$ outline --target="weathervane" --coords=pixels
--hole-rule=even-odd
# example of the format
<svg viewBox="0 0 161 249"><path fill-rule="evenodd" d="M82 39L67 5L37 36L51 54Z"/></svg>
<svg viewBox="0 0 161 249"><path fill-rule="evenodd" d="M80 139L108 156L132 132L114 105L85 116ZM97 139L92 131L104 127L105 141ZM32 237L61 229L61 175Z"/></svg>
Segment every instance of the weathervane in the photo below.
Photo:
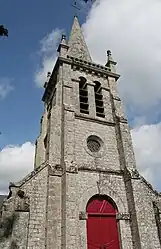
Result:
<svg viewBox="0 0 161 249"><path fill-rule="evenodd" d="M77 10L79 10L81 9L77 7L77 0L74 0L74 4L73 2L72 6L74 9L74 13L75 11L74 16L77 16Z"/></svg>

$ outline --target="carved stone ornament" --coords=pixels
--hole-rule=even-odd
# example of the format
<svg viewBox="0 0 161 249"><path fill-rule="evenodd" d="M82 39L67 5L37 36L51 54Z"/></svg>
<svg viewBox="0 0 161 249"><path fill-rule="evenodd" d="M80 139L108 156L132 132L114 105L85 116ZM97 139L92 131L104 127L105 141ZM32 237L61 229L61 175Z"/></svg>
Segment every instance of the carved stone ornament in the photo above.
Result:
<svg viewBox="0 0 161 249"><path fill-rule="evenodd" d="M116 116L118 122L122 123L126 123L127 125L128 122L126 118L121 116L122 117Z"/></svg>
<svg viewBox="0 0 161 249"><path fill-rule="evenodd" d="M138 169L130 169L129 172L130 174L132 179L139 179L140 177L140 175L138 171L136 170Z"/></svg>
<svg viewBox="0 0 161 249"><path fill-rule="evenodd" d="M30 207L29 203L29 199L30 198L26 197L23 199L19 199L16 206L15 211L28 212L29 212L29 207Z"/></svg>
<svg viewBox="0 0 161 249"><path fill-rule="evenodd" d="M16 200L16 204L15 211L28 212L29 212L30 205L29 201L29 197L25 196L25 192L22 190L18 190Z"/></svg>
<svg viewBox="0 0 161 249"><path fill-rule="evenodd" d="M153 206L154 204L154 208L155 214L158 213L159 213L160 217L161 215L161 202L159 201L154 201Z"/></svg>
<svg viewBox="0 0 161 249"><path fill-rule="evenodd" d="M126 213L119 213L116 215L116 219L119 220L130 220L130 214Z"/></svg>
<svg viewBox="0 0 161 249"><path fill-rule="evenodd" d="M58 164L57 165L51 166L49 168L49 174L52 175L57 175L61 176L62 174L62 166Z"/></svg>
<svg viewBox="0 0 161 249"><path fill-rule="evenodd" d="M88 218L88 216L86 212L82 211L79 213L79 220L87 220Z"/></svg>
<svg viewBox="0 0 161 249"><path fill-rule="evenodd" d="M18 190L17 194L20 198L24 198L25 194L23 190Z"/></svg>
<svg viewBox="0 0 161 249"><path fill-rule="evenodd" d="M72 173L78 173L78 167L76 163L72 162L68 169L69 172Z"/></svg>

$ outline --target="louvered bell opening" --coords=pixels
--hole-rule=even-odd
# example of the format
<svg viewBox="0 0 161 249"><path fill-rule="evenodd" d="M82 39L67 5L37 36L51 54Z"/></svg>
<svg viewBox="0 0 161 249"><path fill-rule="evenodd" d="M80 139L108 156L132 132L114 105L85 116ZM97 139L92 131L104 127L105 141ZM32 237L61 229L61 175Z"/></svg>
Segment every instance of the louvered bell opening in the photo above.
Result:
<svg viewBox="0 0 161 249"><path fill-rule="evenodd" d="M102 91L101 84L98 82L94 82L96 83L95 86L95 96L96 112L96 116L103 118L105 117L104 111L104 107L103 100Z"/></svg>
<svg viewBox="0 0 161 249"><path fill-rule="evenodd" d="M80 108L80 112L85 114L89 114L89 110L88 97L88 93L86 81L84 78L82 78L79 84L79 92Z"/></svg>

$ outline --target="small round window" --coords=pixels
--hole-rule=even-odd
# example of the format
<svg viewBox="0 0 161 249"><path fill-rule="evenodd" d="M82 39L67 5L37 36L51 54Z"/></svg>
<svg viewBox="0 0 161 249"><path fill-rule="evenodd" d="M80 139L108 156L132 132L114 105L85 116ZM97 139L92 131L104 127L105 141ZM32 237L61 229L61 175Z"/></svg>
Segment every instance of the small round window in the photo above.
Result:
<svg viewBox="0 0 161 249"><path fill-rule="evenodd" d="M94 136L90 136L89 138L88 136L87 142L87 146L90 151L94 153L99 152L101 148L101 141L98 137Z"/></svg>

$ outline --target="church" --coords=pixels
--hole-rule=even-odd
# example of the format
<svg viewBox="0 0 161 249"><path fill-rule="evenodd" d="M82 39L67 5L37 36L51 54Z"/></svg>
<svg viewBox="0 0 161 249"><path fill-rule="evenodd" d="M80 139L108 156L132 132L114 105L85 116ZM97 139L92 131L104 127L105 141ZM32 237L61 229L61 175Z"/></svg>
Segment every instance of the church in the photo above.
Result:
<svg viewBox="0 0 161 249"><path fill-rule="evenodd" d="M19 182L9 184L9 194L2 202L0 212L0 249L7 249L161 249L161 196L139 173L136 166L129 126L123 110L122 103L117 91L117 82L120 76L116 71L116 63L112 57L111 51L107 50L107 60L103 66L92 61L77 17L75 15L69 39L63 34L58 49L58 57L52 72L48 75L48 79L44 86L44 94L42 98L44 105L44 110L40 125L40 134L36 141L36 146L34 170Z"/></svg>

